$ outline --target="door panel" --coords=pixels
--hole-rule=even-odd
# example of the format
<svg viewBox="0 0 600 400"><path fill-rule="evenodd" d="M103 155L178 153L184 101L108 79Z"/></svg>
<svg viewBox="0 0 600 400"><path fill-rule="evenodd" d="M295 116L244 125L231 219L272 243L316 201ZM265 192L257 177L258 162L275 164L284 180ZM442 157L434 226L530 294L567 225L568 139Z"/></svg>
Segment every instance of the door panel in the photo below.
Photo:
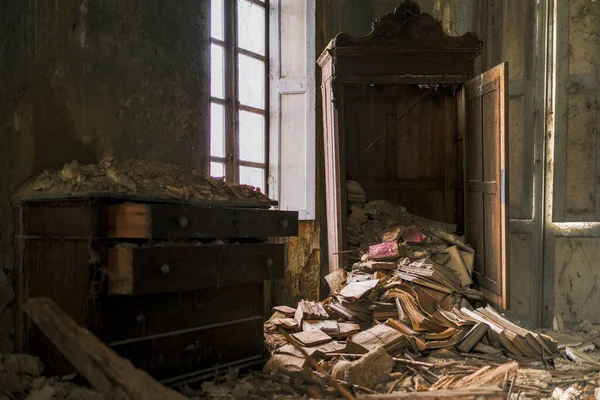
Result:
<svg viewBox="0 0 600 400"><path fill-rule="evenodd" d="M507 63L502 63L465 84L467 121L465 146L466 150L466 218L467 238L475 249L474 280L489 301L503 308L508 308L508 220L507 206L508 188L507 176L508 160L507 153L508 89L507 85L508 69Z"/></svg>

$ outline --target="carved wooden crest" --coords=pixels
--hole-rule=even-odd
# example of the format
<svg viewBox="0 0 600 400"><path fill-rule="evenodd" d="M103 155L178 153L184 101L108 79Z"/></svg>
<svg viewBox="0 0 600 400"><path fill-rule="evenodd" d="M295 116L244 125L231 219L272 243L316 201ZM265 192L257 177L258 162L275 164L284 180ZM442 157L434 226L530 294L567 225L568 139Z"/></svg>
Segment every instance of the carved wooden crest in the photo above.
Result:
<svg viewBox="0 0 600 400"><path fill-rule="evenodd" d="M357 38L347 33L341 33L336 36L333 46L337 48L343 47L362 48L382 48L414 50L418 49L443 51L444 50L463 50L475 58L480 52L483 44L475 33L470 32L460 36L450 36L444 32L440 22L429 14L422 13L417 2L412 0L405 0L396 7L393 13L387 14L372 23L372 32L366 36Z"/></svg>

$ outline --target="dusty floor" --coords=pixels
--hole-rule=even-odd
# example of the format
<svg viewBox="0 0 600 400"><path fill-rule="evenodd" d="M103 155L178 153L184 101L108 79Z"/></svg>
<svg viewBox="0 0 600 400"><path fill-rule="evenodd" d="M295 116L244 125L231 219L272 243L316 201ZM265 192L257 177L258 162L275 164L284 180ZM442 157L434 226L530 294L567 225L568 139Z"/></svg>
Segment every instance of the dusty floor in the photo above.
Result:
<svg viewBox="0 0 600 400"><path fill-rule="evenodd" d="M503 397L514 400L537 399L553 399L568 400L600 398L596 393L600 387L600 363L594 365L593 360L600 360L600 326L584 331L544 332L557 340L561 349L561 356L545 361L518 362L518 369L515 379L504 383L503 392ZM234 370L226 376L214 381L203 383L197 391L186 387L181 391L192 398L205 399L285 399L326 397L341 398L339 394L321 374L304 372L291 373L285 371L269 374L261 372L252 372L247 376L238 378ZM440 354L414 360L435 365L427 369L437 376L444 375L461 377L487 366L494 368L511 361L503 355L489 360L467 357L453 357L440 352ZM429 390L430 386L419 370L392 373L398 378L393 386L377 392L387 392L403 390L407 392ZM576 346L583 347L592 350L584 354L591 356L590 363L578 363L571 361L564 351L565 347ZM368 398L376 391L353 387L353 393L359 398Z"/></svg>

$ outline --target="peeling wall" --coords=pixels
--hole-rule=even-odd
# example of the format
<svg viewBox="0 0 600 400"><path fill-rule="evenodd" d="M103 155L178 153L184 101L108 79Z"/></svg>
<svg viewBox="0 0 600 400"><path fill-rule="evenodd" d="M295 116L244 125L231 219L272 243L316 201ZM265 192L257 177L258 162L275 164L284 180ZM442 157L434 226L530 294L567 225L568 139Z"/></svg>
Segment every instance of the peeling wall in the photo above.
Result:
<svg viewBox="0 0 600 400"><path fill-rule="evenodd" d="M546 274L545 300L549 305L544 318L548 324L553 316L553 311L559 314L565 322L575 324L584 319L596 324L600 322L600 290L600 265L599 261L600 237L600 142L598 125L600 116L598 104L600 100L600 2L593 0L573 0L566 2L556 1L555 23L557 27L555 40L556 52L552 58L555 62L556 87L553 119L549 129L554 135L548 135L547 146L553 150L548 170L553 184L548 191L548 213L545 260Z"/></svg>
<svg viewBox="0 0 600 400"><path fill-rule="evenodd" d="M11 278L13 271L13 226L10 196L14 189L25 180L47 168L56 168L74 159L87 163L95 162L105 155L112 154L119 158L135 157L176 163L201 171L207 166L208 138L208 52L202 38L208 37L209 1L180 0L171 2L152 0L141 2L130 0L87 1L55 0L51 1L0 1L0 345L0 351L10 350L11 315L6 305L12 301Z"/></svg>
<svg viewBox="0 0 600 400"><path fill-rule="evenodd" d="M321 243L320 230L318 226L319 221L302 221L299 225L299 232L298 237L287 239L287 268L284 275L282 291L280 301L281 304L294 305L301 299L306 299L317 300L321 298L321 275L320 271L321 265Z"/></svg>
<svg viewBox="0 0 600 400"><path fill-rule="evenodd" d="M600 140L598 131L600 92L600 2L595 0L547 1L529 2L518 0L447 0L442 5L434 5L449 33L460 34L467 30L474 30L484 42L484 51L478 62L478 71L484 71L506 60L509 65L509 120L510 250L510 316L529 325L550 325L555 312L567 323L574 324L586 319L593 323L600 323L600 308L596 307L600 300L600 266L598 262L600 242Z"/></svg>

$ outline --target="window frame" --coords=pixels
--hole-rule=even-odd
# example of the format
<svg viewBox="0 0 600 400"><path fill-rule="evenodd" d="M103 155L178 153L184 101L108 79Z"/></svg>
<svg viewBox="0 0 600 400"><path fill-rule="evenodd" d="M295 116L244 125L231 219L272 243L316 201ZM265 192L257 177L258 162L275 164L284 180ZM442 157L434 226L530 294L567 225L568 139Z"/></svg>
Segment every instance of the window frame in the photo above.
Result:
<svg viewBox="0 0 600 400"><path fill-rule="evenodd" d="M223 40L214 38L211 26L210 40L211 58L213 45L219 46L223 49L224 57L223 63L224 67L224 99L213 96L211 85L210 102L211 109L213 104L221 105L224 109L224 156L213 155L211 144L209 173L212 177L212 163L221 163L224 167L226 182L240 183L240 167L248 167L262 169L263 173L262 192L269 193L268 179L269 171L269 106L270 102L269 93L270 82L269 75L269 21L270 17L269 6L269 0L241 0L262 7L264 11L264 56L249 50L243 49L238 46L238 5L240 0L222 0L223 8L222 12L223 20ZM240 84L238 66L240 54L262 62L264 66L264 100L263 109L242 104L239 100ZM245 161L240 159L240 112L248 112L263 116L264 162ZM212 120L210 134L212 142ZM211 21L213 2L211 1ZM210 76L212 80L212 66Z"/></svg>

